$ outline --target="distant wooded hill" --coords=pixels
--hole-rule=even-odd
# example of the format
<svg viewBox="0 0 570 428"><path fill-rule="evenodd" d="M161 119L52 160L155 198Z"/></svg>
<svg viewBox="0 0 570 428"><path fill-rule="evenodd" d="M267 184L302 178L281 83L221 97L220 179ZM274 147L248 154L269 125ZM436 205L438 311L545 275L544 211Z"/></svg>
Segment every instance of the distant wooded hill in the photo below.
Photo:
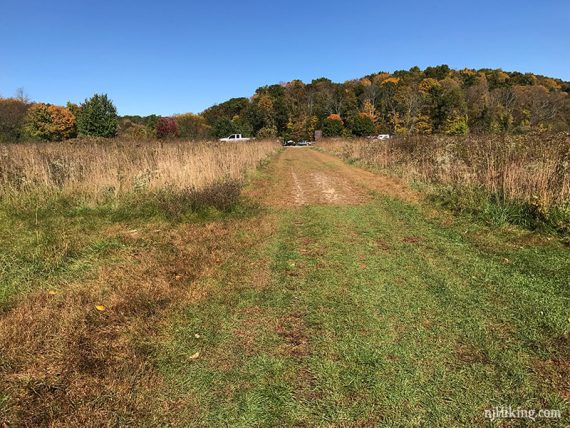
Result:
<svg viewBox="0 0 570 428"><path fill-rule="evenodd" d="M452 70L446 64L422 70L418 67L392 73L381 72L342 83L335 83L325 78L316 79L307 84L298 80L258 88L251 98L235 98L209 108L199 115L179 115L177 119L180 135L188 138L219 137L235 133L263 137L277 135L296 139L312 137L314 130L321 128L326 136L364 136L379 133L402 134L429 134L433 133L456 134L503 132L522 133L535 129L559 131L570 128L570 82L530 73L506 72L499 69Z"/></svg>
<svg viewBox="0 0 570 428"><path fill-rule="evenodd" d="M450 69L446 64L421 70L417 67L392 73L380 72L342 83L335 83L324 77L307 83L297 80L258 88L251 97L235 98L208 108L200 114L185 113L167 119L156 116L123 116L119 121L119 134L129 138L178 137L190 139L216 138L236 133L262 138L278 136L291 139L312 138L315 130L320 129L325 136L366 136L380 133L401 134L433 134L463 135L469 133L524 133L533 130L561 131L570 129L570 82L530 73L506 72L500 69ZM14 99L0 99L0 141L3 135L21 135L15 129L25 123L26 108L22 100L18 105ZM74 106L72 113L81 114L80 106Z"/></svg>

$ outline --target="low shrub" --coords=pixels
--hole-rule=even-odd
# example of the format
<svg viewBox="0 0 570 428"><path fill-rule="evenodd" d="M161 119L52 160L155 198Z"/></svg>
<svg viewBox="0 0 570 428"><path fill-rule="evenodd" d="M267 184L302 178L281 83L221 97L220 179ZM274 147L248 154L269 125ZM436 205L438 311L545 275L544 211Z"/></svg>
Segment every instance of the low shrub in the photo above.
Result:
<svg viewBox="0 0 570 428"><path fill-rule="evenodd" d="M158 120L156 127L156 135L158 139L174 138L178 136L178 128L177 121L172 117L163 117Z"/></svg>
<svg viewBox="0 0 570 428"><path fill-rule="evenodd" d="M238 203L241 191L241 183L237 180L226 179L211 184L201 189L192 188L184 189L162 189L154 194L154 199L160 212L170 219L179 219L189 212L196 213L204 213L210 209L214 209L223 212L230 212Z"/></svg>

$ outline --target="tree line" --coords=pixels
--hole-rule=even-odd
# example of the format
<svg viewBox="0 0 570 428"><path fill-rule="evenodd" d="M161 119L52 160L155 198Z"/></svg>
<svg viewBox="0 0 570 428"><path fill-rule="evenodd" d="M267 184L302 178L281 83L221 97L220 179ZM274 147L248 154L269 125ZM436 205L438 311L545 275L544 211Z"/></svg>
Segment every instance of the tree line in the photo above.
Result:
<svg viewBox="0 0 570 428"><path fill-rule="evenodd" d="M452 69L445 64L421 70L418 66L392 73L381 72L337 84L323 77L306 84L299 80L260 87L251 97L235 98L208 108L199 114L187 113L164 118L157 115L117 117L115 108L105 95L97 95L79 106L68 103L65 107L29 103L19 98L0 99L0 140L16 140L24 138L59 140L79 135L120 136L133 139L176 138L205 140L237 133L260 138L313 138L314 130L322 130L324 136L360 137L379 133L400 134L433 134L464 135L470 133L524 133L533 130L561 131L570 129L570 82L530 73L506 72L500 69Z"/></svg>
<svg viewBox="0 0 570 428"><path fill-rule="evenodd" d="M12 98L0 99L0 142L37 141L60 141L82 136L87 136L111 138L117 136L119 129L119 119L116 108L107 95L96 94L79 105L68 102L66 106L60 106L43 103L31 103L23 95Z"/></svg>
<svg viewBox="0 0 570 428"><path fill-rule="evenodd" d="M505 72L499 69L452 70L446 64L421 70L417 67L392 73L381 72L342 83L335 83L325 78L316 79L307 84L297 80L283 84L259 87L251 98L236 98L206 109L201 115L212 136L221 136L236 131L247 135L270 136L277 135L294 138L311 138L315 130L320 129L325 136L365 136L377 133L404 134L426 134L439 133L453 135L502 132L523 133L532 129L551 130L568 130L570 125L570 82L529 73Z"/></svg>

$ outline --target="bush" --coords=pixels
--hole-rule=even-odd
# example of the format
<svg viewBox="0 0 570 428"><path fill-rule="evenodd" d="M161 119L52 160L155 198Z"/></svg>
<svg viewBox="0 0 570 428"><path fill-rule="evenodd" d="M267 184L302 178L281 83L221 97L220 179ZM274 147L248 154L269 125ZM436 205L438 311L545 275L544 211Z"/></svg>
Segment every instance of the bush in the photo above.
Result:
<svg viewBox="0 0 570 428"><path fill-rule="evenodd" d="M89 136L95 136L108 138L117 136L118 126L118 120L117 111L111 100L109 100L106 94L101 95L97 94L84 102L81 106L80 112L77 118L77 129L80 135Z"/></svg>
<svg viewBox="0 0 570 428"><path fill-rule="evenodd" d="M194 140L204 140L209 137L210 129L205 120L202 116L190 113L187 113L176 116L175 118L178 128L178 135L183 138Z"/></svg>
<svg viewBox="0 0 570 428"><path fill-rule="evenodd" d="M234 123L229 119L224 118L215 122L213 126L212 131L213 135L217 138L221 138L226 137L232 134L237 133L237 129Z"/></svg>
<svg viewBox="0 0 570 428"><path fill-rule="evenodd" d="M445 120L443 132L448 135L467 135L469 132L469 128L467 122L467 116L458 116L454 115Z"/></svg>
<svg viewBox="0 0 570 428"><path fill-rule="evenodd" d="M156 127L156 135L158 139L174 138L178 136L178 127L177 123L175 119L171 117L163 117L158 120Z"/></svg>
<svg viewBox="0 0 570 428"><path fill-rule="evenodd" d="M0 97L0 142L13 142L17 141L22 137L25 118L29 106L30 105L22 101L14 98L2 99Z"/></svg>
<svg viewBox="0 0 570 428"><path fill-rule="evenodd" d="M369 115L363 113L359 113L352 121L351 126L352 133L356 136L362 137L367 136L374 134L375 130L375 126L373 120Z"/></svg>
<svg viewBox="0 0 570 428"><path fill-rule="evenodd" d="M76 133L76 121L75 117L68 108L40 103L39 103L32 105L28 111L25 120L24 131L27 136L32 139L37 139L51 141L60 141L74 137Z"/></svg>
<svg viewBox="0 0 570 428"><path fill-rule="evenodd" d="M257 133L257 138L262 139L269 139L276 138L277 136L277 131L276 127L272 126L268 127L264 127L260 129Z"/></svg>
<svg viewBox="0 0 570 428"><path fill-rule="evenodd" d="M156 135L155 132L155 125L151 128L143 124L137 123L125 118L121 118L121 122L119 128L118 137L124 140L145 141L154 139Z"/></svg>
<svg viewBox="0 0 570 428"><path fill-rule="evenodd" d="M192 190L191 192L193 200L191 204L193 211L199 211L211 207L212 207L220 211L229 211L238 203L241 190L241 183L237 180L226 179L221 181L216 182L200 190Z"/></svg>
<svg viewBox="0 0 570 428"><path fill-rule="evenodd" d="M323 135L326 137L335 137L341 135L344 128L343 122L340 116L335 114L331 114L324 120L323 125Z"/></svg>
<svg viewBox="0 0 570 428"><path fill-rule="evenodd" d="M178 220L190 213L207 213L210 209L214 209L220 212L231 212L239 201L241 190L241 183L237 180L228 179L215 182L201 189L190 188L186 189L165 188L153 193L144 193L144 204L148 204L147 211L150 212L157 211L172 220Z"/></svg>

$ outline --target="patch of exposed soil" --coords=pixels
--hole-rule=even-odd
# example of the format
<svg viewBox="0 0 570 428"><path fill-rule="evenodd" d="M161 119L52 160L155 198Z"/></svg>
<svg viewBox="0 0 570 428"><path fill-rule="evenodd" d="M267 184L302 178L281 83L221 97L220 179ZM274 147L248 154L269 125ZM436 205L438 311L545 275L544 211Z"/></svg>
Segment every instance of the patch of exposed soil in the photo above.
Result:
<svg viewBox="0 0 570 428"><path fill-rule="evenodd" d="M268 171L271 180L261 184L265 188L261 189L250 190L251 194L261 198L264 202L271 206L284 207L311 205L351 205L365 203L371 199L370 191L397 197L410 201L417 201L417 196L400 181L391 177L372 173L346 164L339 159L310 148L285 148L269 166Z"/></svg>

